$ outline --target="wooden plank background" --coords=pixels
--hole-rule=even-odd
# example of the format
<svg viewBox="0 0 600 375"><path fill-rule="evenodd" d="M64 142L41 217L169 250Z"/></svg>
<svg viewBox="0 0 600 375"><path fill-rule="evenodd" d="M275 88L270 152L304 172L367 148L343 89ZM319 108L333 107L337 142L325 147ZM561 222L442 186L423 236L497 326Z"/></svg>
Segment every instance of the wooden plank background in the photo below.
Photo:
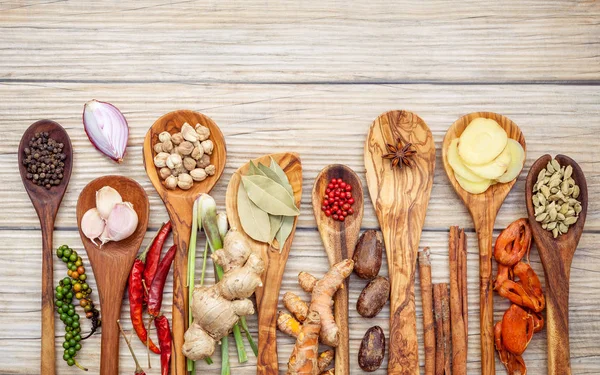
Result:
<svg viewBox="0 0 600 375"><path fill-rule="evenodd" d="M438 157L433 189L421 244L432 248L434 281L448 281L447 240L449 225L466 226L469 237L469 374L479 373L478 274L476 241L469 216L447 181L441 162L441 143L447 127L463 114L479 110L500 112L515 121L525 133L528 151L525 169L501 210L496 225L497 231L524 214L524 177L531 163L544 153L570 155L580 163L586 175L591 199L586 229L573 262L570 303L572 368L574 374L600 374L600 258L595 250L600 239L600 204L593 199L600 193L599 145L600 141L600 3L596 1L532 0L492 2L476 1L318 1L110 1L0 1L0 187L0 374L39 374L40 337L40 226L18 176L16 147L23 132L34 121L47 117L64 125L72 139L75 152L72 179L56 223L55 246L66 243L78 250L87 261L76 230L75 205L79 191L93 178L110 173L128 175L143 184L151 199L151 217L148 238L168 216L143 171L141 153L142 137L156 118L169 111L184 108L201 111L218 122L227 140L228 158L224 175L213 191L219 207L224 208L224 194L230 174L248 159L270 152L295 151L301 154L304 171L302 211L282 290L300 292L294 276L308 264L316 275L326 272L327 262L313 218L309 194L317 172L329 163L344 163L355 169L364 181L362 150L368 126L379 113L396 108L417 112L429 125L435 137ZM126 161L118 166L99 154L88 142L81 124L82 104L93 98L111 102L121 109L131 125ZM374 319L362 319L352 306L365 283L352 276L350 292L352 374L360 374L355 358L362 335L369 326L380 325L387 331L388 307ZM546 373L545 332L536 334L524 357L531 375ZM99 339L97 335L85 343L79 358L94 373L99 373ZM282 335L278 337L281 365L286 362L294 341ZM367 194L363 228L379 227ZM238 366L232 349L234 374L254 374L255 359ZM125 346L121 345L121 374L133 373L133 364ZM77 373L58 357L58 374ZM496 297L495 313L498 320L508 304ZM153 356L149 374L159 374L159 357ZM217 366L198 365L204 374L218 374ZM543 277L538 255L533 251L532 266ZM55 280L65 275L64 266L55 263ZM123 307L123 322L129 331L127 299ZM144 347L136 338L135 351L143 358ZM419 291L417 286L417 315L421 318ZM165 298L165 311L170 311L170 293ZM57 349L63 334L57 328ZM497 361L497 374L506 373ZM254 332L256 320L249 320Z"/></svg>

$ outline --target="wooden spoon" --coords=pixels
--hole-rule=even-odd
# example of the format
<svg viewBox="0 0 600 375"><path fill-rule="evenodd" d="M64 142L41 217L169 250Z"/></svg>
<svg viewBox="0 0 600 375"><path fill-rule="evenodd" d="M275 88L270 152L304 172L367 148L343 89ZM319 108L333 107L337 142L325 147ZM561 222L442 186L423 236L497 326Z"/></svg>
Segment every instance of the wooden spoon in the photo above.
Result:
<svg viewBox="0 0 600 375"><path fill-rule="evenodd" d="M479 194L472 194L462 189L454 176L454 172L447 159L448 147L454 139L459 137L472 120L481 117L495 120L507 133L509 138L517 140L526 152L525 140L518 126L508 118L492 112L475 112L464 116L455 121L446 133L443 143L442 151L444 167L450 181L456 192L466 205L472 217L478 238L480 257L480 292L481 366L483 374L495 374L495 362L493 325L493 315L492 262L491 264L493 228L497 213L516 180L506 183L501 183L490 186L486 192Z"/></svg>
<svg viewBox="0 0 600 375"><path fill-rule="evenodd" d="M55 219L60 205L69 183L72 169L72 147L70 139L64 128L56 122L49 120L41 120L34 123L26 130L21 139L18 150L18 160L21 179L39 218L42 232L42 273L41 277L42 295L41 373L51 375L55 375L55 340L54 307L53 264L53 233ZM29 142L34 135L42 132L48 132L50 137L63 145L63 151L65 155L63 177L60 184L49 189L35 184L27 178L27 169L23 162L25 155L23 150L29 146Z"/></svg>
<svg viewBox="0 0 600 375"><path fill-rule="evenodd" d="M407 111L390 111L381 115L373 122L366 140L364 155L367 184L383 235L385 244L391 285L390 332L390 341L388 374L419 374L418 348L414 291L415 268L419 243L432 187L435 164L435 145L431 132L423 120L415 114ZM391 161L383 158L388 152L386 144L397 146L399 137L403 144L411 142L416 153L412 158L413 166L393 167Z"/></svg>
<svg viewBox="0 0 600 375"><path fill-rule="evenodd" d="M569 308L569 289L570 269L573 257L583 230L587 214L588 198L586 179L579 165L572 159L563 155L557 155L556 159L561 166L572 166L573 170L572 176L581 191L577 199L581 202L582 210L576 223L570 227L567 233L554 239L551 232L544 230L535 219L532 197L533 186L537 181L537 177L542 168L552 159L550 155L544 155L535 162L528 173L525 190L527 210L532 232L545 271L548 348L548 374L559 375L571 375L568 320Z"/></svg>
<svg viewBox="0 0 600 375"><path fill-rule="evenodd" d="M117 322L120 316L123 295L128 276L147 229L149 214L149 204L147 195L143 188L135 181L126 177L112 175L98 178L92 181L81 191L77 204L77 223L81 239L91 263L99 294L102 323L100 375L113 375L119 373L119 330ZM124 202L131 202L138 216L138 224L134 233L126 239L116 242L109 242L99 247L86 237L81 230L81 219L88 210L96 207L96 192L104 186L110 186L120 193Z"/></svg>
<svg viewBox="0 0 600 375"><path fill-rule="evenodd" d="M362 186L359 177L346 165L334 164L324 168L316 178L312 193L313 210L316 222L331 266L345 259L352 259L354 250L359 237L364 207ZM334 313L336 322L339 328L339 343L335 351L335 374L350 374L349 358L348 285L348 279L346 279L344 289L338 291L334 297ZM346 217L344 222L334 221L331 217L327 217L320 207L326 193L327 185L332 178L341 178L352 187L352 196L355 200L353 206L354 214Z"/></svg>
<svg viewBox="0 0 600 375"><path fill-rule="evenodd" d="M143 149L144 161L144 167L149 178L165 205L173 225L174 241L178 246L174 261L173 272L173 308L172 313L173 353L171 369L173 375L186 375L186 360L182 352L185 331L187 327L188 318L187 265L188 245L191 232L192 208L194 200L202 193L209 193L221 176L225 166L226 156L226 147L223 135L215 122L208 117L200 113L188 110L180 110L168 113L157 119L145 136ZM182 126L186 122L194 127L198 123L210 128L210 138L215 146L210 159L216 170L215 174L200 182L195 182L190 190L177 189L173 190L168 189L158 175L158 170L153 161L155 154L153 147L158 141L158 136L161 132L166 131L172 134L180 131Z"/></svg>
<svg viewBox="0 0 600 375"><path fill-rule="evenodd" d="M257 374L278 375L278 363L276 333L277 309L279 298L279 293L285 267L291 247L297 223L297 216L294 222L293 228L285 243L279 250L273 249L267 244L255 241L245 234L240 221L237 208L237 195L242 176L248 173L249 163L245 163L233 174L228 186L226 194L226 208L230 226L238 228L255 250L261 252L266 267L262 277L263 287L257 289L256 298L258 309L258 343ZM271 157L284 170L292 187L296 205L300 207L302 192L302 168L299 155L294 153L278 153L264 156L254 160L255 164L260 163L270 165Z"/></svg>

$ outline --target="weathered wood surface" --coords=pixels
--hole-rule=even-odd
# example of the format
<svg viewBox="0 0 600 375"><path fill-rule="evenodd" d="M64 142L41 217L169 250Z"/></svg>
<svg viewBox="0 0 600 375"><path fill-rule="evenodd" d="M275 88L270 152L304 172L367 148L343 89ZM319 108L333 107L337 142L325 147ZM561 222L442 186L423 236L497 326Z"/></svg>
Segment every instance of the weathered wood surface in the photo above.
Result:
<svg viewBox="0 0 600 375"><path fill-rule="evenodd" d="M0 1L0 191L0 374L39 374L41 236L36 215L18 177L16 148L23 132L34 121L47 117L64 125L72 139L75 153L72 179L57 218L54 247L66 242L85 256L76 227L75 206L78 194L91 179L108 174L121 174L136 179L150 196L150 232L154 232L167 217L163 204L147 178L142 165L142 140L151 123L166 112L187 107L212 117L221 128L227 141L228 158L223 177L212 191L220 208L224 209L225 191L231 174L248 159L273 152L293 151L301 154L304 178L301 215L281 290L303 294L296 282L296 274L310 262L310 271L322 276L328 264L312 213L310 194L317 172L330 163L345 163L356 171L364 184L363 144L370 124L383 111L406 108L420 115L431 128L437 148L436 172L421 245L432 248L433 282L448 281L447 231L450 224L468 228L469 332L468 374L479 373L478 253L472 223L441 167L441 142L448 127L462 115L475 111L493 111L507 116L517 123L527 139L527 158L523 172L499 213L494 232L524 214L524 179L533 161L545 153L570 155L580 164L588 180L590 202L585 231L573 260L570 294L570 321L572 369L575 374L600 374L600 292L600 260L596 250L600 239L600 204L592 198L600 196L599 144L600 140L600 3L596 1L433 1L303 2L276 2L191 1L158 3L144 0L129 3ZM93 98L116 104L128 118L131 130L127 157L122 165L114 164L91 147L80 122L84 102ZM356 369L356 355L364 330L377 323L388 330L389 306L372 320L359 317L353 305L365 283L352 275L350 286L350 325L351 368ZM536 335L524 357L532 375L546 373L546 331ZM99 335L86 342L79 358L95 374L99 373ZM417 282L415 293L421 366L423 357L420 290ZM278 335L280 368L290 353L294 340ZM378 227L371 202L366 195L363 229ZM121 374L132 374L134 367L124 344L120 347ZM234 374L255 374L255 360L251 354L249 363L235 367ZM169 278L163 311L171 312L172 282ZM495 320L508 307L505 301L495 297ZM77 373L58 358L58 374ZM127 300L121 312L126 331L130 331ZM62 264L54 262L55 281L66 274ZM217 366L198 365L206 374L218 374ZM532 264L539 276L544 275L535 251ZM150 374L158 374L159 358L153 355ZM143 358L143 344L133 339L136 352ZM61 327L57 325L57 352L61 353ZM256 319L248 321L256 336ZM496 361L497 374L505 373Z"/></svg>

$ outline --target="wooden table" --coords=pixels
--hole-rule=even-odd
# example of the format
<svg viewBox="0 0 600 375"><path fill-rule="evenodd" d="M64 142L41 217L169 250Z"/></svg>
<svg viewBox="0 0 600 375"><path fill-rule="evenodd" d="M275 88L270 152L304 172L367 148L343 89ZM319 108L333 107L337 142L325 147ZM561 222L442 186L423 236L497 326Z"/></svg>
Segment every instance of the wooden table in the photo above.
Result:
<svg viewBox="0 0 600 375"><path fill-rule="evenodd" d="M345 163L358 172L364 183L363 144L371 120L388 109L407 109L418 113L431 127L439 151L433 191L421 244L431 247L435 283L448 280L447 239L450 224L467 227L469 238L469 373L479 373L478 277L477 252L471 220L450 186L442 168L440 146L447 127L461 115L480 110L500 112L519 124L528 142L526 168L500 212L496 226L497 231L516 218L525 216L524 177L531 163L544 153L566 153L578 161L586 174L591 198L586 229L573 263L570 305L573 374L600 374L600 257L597 250L600 234L600 180L600 22L599 1L403 1L393 5L386 0L290 2L268 1L112 1L103 5L98 2L8 1L0 2L0 213L0 374L39 374L40 328L40 231L35 213L18 177L16 145L27 126L40 118L50 118L64 125L72 138L75 153L73 176L56 224L55 247L65 243L77 249L88 264L76 230L75 205L79 192L91 179L107 174L126 174L141 183L151 198L151 220L147 240L167 217L163 206L144 173L141 150L144 133L157 117L169 111L186 107L210 115L221 126L229 148L225 174L213 192L220 208L224 207L224 190L233 171L249 159L270 152L295 151L301 153L305 179L301 215L282 290L300 292L294 276L308 264L316 276L326 272L327 262L313 218L310 193L316 173L328 163ZM80 121L84 103L92 98L112 102L124 112L131 128L126 160L119 166L99 154L89 143ZM360 339L367 328L377 324L387 329L389 308L371 320L360 318L353 305L365 282L351 277L351 346L354 369ZM535 336L524 357L531 375L546 373L545 332ZM99 335L85 342L78 358L93 374L99 372ZM280 363L286 363L294 340L279 335ZM379 226L367 194L363 228ZM121 374L133 374L133 363L125 346L121 346ZM238 366L232 349L234 374L254 374L255 359ZM58 357L59 374L78 373ZM496 320L509 305L496 297ZM65 275L64 265L55 261L55 282ZM128 303L124 300L122 320L129 332ZM533 250L532 266L543 276L538 254ZM218 374L217 366L198 365L205 374ZM144 363L144 346L135 338L135 350ZM159 358L153 355L151 374L159 374ZM57 327L57 353L61 353L62 329ZM170 294L166 295L163 311L170 311ZM419 291L417 286L417 315L421 316ZM506 373L497 361L497 374ZM249 324L256 331L255 318Z"/></svg>

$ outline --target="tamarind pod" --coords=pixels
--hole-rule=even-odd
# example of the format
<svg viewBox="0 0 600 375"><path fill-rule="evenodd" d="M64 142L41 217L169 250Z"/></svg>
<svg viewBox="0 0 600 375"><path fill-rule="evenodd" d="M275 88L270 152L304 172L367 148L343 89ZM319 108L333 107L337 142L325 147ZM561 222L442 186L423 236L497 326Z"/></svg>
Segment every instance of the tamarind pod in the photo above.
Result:
<svg viewBox="0 0 600 375"><path fill-rule="evenodd" d="M531 229L527 218L521 218L512 223L499 234L494 247L494 256L497 262L506 266L512 266L521 260L526 253L528 254L531 246Z"/></svg>

